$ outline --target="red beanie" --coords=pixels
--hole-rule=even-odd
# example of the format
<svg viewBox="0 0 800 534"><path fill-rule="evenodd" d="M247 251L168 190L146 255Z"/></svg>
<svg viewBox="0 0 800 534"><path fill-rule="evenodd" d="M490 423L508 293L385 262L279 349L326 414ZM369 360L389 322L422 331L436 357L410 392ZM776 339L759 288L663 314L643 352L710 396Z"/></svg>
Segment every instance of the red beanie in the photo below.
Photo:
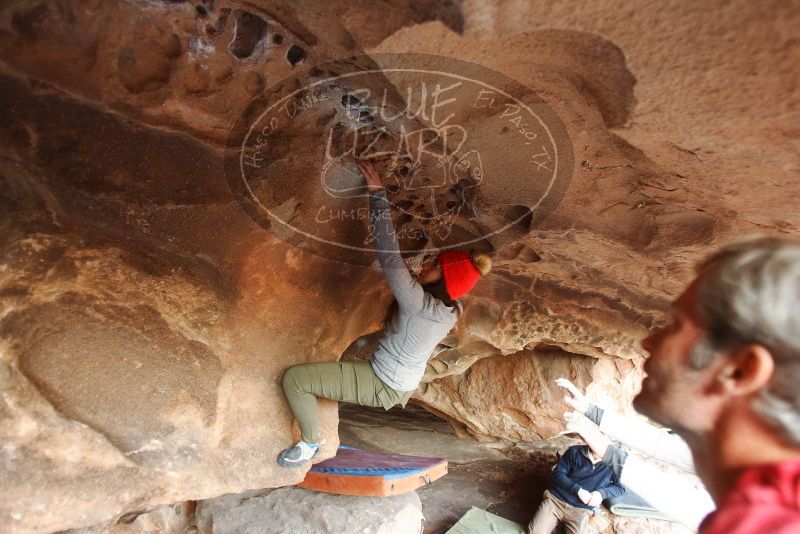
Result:
<svg viewBox="0 0 800 534"><path fill-rule="evenodd" d="M448 295L454 300L469 292L474 286L480 277L480 273L473 264L471 256L467 253L462 251L445 251L440 253L437 257L439 264L442 268L445 285Z"/></svg>

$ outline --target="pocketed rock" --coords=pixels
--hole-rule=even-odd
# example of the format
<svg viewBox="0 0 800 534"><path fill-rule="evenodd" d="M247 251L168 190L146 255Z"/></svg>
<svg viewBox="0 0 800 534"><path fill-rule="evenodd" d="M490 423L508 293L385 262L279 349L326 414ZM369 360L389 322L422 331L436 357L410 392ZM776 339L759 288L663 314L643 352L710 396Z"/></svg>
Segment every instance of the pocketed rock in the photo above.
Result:
<svg viewBox="0 0 800 534"><path fill-rule="evenodd" d="M604 407L622 411L629 405L641 379L642 372L638 362L600 358L571 354L554 347L541 347L534 350L525 350L509 355L497 355L481 359L464 372L428 382L421 385L414 398L420 405L450 420L457 430L462 430L482 441L490 441L500 438L518 442L527 442L552 438L564 429L563 412L571 410L563 402L564 390L555 385L555 379L566 377L587 393L591 400Z"/></svg>
<svg viewBox="0 0 800 534"><path fill-rule="evenodd" d="M180 502L169 505L164 505L153 509L131 512L122 516L114 523L107 525L88 527L66 531L60 534L183 534L194 532L194 520L195 502Z"/></svg>

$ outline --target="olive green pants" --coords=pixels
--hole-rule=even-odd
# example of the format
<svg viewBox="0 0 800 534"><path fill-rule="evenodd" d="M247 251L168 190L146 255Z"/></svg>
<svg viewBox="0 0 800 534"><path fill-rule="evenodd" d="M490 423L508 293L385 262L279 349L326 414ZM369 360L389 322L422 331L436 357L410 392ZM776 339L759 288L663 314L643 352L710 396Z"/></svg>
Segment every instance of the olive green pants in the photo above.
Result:
<svg viewBox="0 0 800 534"><path fill-rule="evenodd" d="M414 391L397 391L384 384L374 372L369 362L331 362L316 364L303 364L290 367L284 374L282 384L291 409L300 427L303 441L307 443L318 443L320 439L318 425L317 397L366 406L389 408L398 404L404 407Z"/></svg>

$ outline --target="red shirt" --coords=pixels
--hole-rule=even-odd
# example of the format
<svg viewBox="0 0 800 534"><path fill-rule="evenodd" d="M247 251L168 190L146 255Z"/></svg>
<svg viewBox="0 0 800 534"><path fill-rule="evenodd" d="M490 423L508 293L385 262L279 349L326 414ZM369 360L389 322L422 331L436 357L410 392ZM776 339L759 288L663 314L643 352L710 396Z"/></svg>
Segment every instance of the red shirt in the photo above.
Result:
<svg viewBox="0 0 800 534"><path fill-rule="evenodd" d="M720 507L705 518L699 529L699 534L800 534L800 458L781 463L755 467L747 470L740 476Z"/></svg>

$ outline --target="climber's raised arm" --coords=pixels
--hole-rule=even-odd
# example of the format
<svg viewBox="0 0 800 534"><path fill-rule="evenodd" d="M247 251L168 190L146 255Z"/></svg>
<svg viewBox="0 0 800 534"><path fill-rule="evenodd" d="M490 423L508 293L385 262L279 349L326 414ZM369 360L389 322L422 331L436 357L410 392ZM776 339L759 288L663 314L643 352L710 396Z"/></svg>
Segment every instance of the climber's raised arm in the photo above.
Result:
<svg viewBox="0 0 800 534"><path fill-rule="evenodd" d="M423 303L424 290L417 280L411 275L400 253L398 240L392 223L390 206L383 186L377 171L371 163L361 160L355 160L366 180L369 191L370 213L370 229L374 238L374 246L385 277L400 307L406 309L420 309Z"/></svg>
<svg viewBox="0 0 800 534"><path fill-rule="evenodd" d="M612 411L603 409L589 402L583 393L574 386L568 379L558 378L555 383L571 394L564 399L567 404L596 424L602 432L611 438L643 454L668 463L684 471L695 473L695 467L691 451L687 443L677 435L671 433L666 429L653 425L634 417L623 416Z"/></svg>

